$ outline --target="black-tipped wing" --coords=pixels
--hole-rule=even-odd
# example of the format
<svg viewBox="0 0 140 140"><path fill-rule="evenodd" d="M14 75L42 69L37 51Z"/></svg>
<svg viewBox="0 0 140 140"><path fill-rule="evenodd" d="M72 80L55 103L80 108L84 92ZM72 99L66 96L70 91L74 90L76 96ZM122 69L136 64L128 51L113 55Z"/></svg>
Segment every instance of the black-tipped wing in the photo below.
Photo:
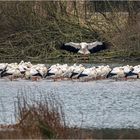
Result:
<svg viewBox="0 0 140 140"><path fill-rule="evenodd" d="M94 43L89 43L88 48L88 49L90 52L91 53L95 53L100 51L103 50L107 49L107 47L104 43L100 42L92 42Z"/></svg>
<svg viewBox="0 0 140 140"><path fill-rule="evenodd" d="M66 43L61 46L61 49L67 50L68 51L77 53L78 52L80 48L80 44L78 43L68 42L70 43Z"/></svg>

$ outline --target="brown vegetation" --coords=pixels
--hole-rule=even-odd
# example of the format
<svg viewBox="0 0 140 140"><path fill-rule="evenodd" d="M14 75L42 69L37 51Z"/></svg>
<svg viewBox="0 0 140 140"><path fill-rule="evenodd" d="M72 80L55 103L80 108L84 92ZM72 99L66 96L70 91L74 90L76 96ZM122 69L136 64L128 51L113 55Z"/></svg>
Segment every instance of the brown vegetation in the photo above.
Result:
<svg viewBox="0 0 140 140"><path fill-rule="evenodd" d="M40 96L40 101L34 100L35 101L27 99L27 97L18 97L16 112L16 116L17 122L15 125L3 126L1 126L2 130L1 128L0 138L4 139L6 138L15 139L13 138L20 139L22 138L27 139L34 138L39 139L46 138L50 139L51 138L67 138L67 130L68 128L66 126L64 116L61 105L60 105L58 101L56 101L54 97L50 97L44 98Z"/></svg>
<svg viewBox="0 0 140 140"><path fill-rule="evenodd" d="M92 131L84 129L68 127L68 126L65 121L65 115L63 111L62 107L58 99L55 99L54 95L52 95L44 97L40 94L40 99L35 99L29 100L29 96L28 99L25 95L17 97L17 104L15 110L16 117L17 121L16 124L12 125L0 125L0 139L70 139L75 138L79 139L84 138L92 138Z"/></svg>

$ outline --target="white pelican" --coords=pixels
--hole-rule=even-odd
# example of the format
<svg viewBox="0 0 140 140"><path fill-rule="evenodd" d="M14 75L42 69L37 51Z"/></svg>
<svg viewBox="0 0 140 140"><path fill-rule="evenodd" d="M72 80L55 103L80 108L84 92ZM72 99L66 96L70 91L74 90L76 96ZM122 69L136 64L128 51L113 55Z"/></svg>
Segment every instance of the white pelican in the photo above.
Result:
<svg viewBox="0 0 140 140"><path fill-rule="evenodd" d="M78 67L75 63L73 66L73 70L70 76L70 78L75 79L77 79L82 72L84 71L85 67L82 65L80 64Z"/></svg>
<svg viewBox="0 0 140 140"><path fill-rule="evenodd" d="M2 71L7 67L8 63L0 63L0 71Z"/></svg>
<svg viewBox="0 0 140 140"><path fill-rule="evenodd" d="M85 55L88 54L97 52L101 50L107 49L107 46L103 43L98 41L94 41L96 42L88 43L84 42L78 43L71 42L63 44L61 48L62 49L72 52L78 53L77 52Z"/></svg>
<svg viewBox="0 0 140 140"><path fill-rule="evenodd" d="M30 68L32 69L27 69L25 72L25 79L31 79L32 81L36 81L41 80L39 79L43 77L42 76L39 71L34 68Z"/></svg>
<svg viewBox="0 0 140 140"><path fill-rule="evenodd" d="M109 71L109 75L108 73L107 78L112 77L112 78L116 78L116 80L119 78L125 78L126 77L126 73L124 72L124 68L122 67L115 67L115 69L114 67L110 73Z"/></svg>
<svg viewBox="0 0 140 140"><path fill-rule="evenodd" d="M55 65L54 66L49 68L47 73L46 77L51 78L55 81L58 79L62 79L63 73L63 72L60 65L59 66Z"/></svg>
<svg viewBox="0 0 140 140"><path fill-rule="evenodd" d="M20 77L21 77L21 72L20 71L17 67L13 67L11 68L9 67L5 69L6 70L1 73L1 77L8 77L11 81Z"/></svg>
<svg viewBox="0 0 140 140"><path fill-rule="evenodd" d="M97 72L95 67L91 68L88 68L84 69L84 71L77 77L82 80L87 81L91 80L96 79L97 75Z"/></svg>
<svg viewBox="0 0 140 140"><path fill-rule="evenodd" d="M137 75L137 78L140 78L140 65L136 65L138 66L134 66L132 72L132 74Z"/></svg>
<svg viewBox="0 0 140 140"><path fill-rule="evenodd" d="M111 72L111 68L107 65L105 66L100 66L96 67L97 77L97 79L104 79L108 77L106 76L110 73L108 72Z"/></svg>
<svg viewBox="0 0 140 140"><path fill-rule="evenodd" d="M5 72L8 65L8 63L0 63L0 78L3 72L4 73Z"/></svg>

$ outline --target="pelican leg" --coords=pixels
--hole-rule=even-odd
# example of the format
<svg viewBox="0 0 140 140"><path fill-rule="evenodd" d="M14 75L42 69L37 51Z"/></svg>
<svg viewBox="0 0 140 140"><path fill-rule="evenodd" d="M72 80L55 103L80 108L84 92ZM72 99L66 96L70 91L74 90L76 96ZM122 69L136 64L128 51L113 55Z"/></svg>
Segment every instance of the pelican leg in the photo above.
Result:
<svg viewBox="0 0 140 140"><path fill-rule="evenodd" d="M118 79L119 78L115 77L115 81L118 81Z"/></svg>
<svg viewBox="0 0 140 140"><path fill-rule="evenodd" d="M56 82L58 80L55 78L53 78L53 81Z"/></svg>
<svg viewBox="0 0 140 140"><path fill-rule="evenodd" d="M92 80L95 81L97 80L97 77L93 77Z"/></svg>
<svg viewBox="0 0 140 140"><path fill-rule="evenodd" d="M126 81L129 79L126 77L123 79Z"/></svg>
<svg viewBox="0 0 140 140"><path fill-rule="evenodd" d="M88 58L89 59L87 54L84 54L84 61L85 63L88 62Z"/></svg>
<svg viewBox="0 0 140 140"><path fill-rule="evenodd" d="M24 79L24 74L21 74L21 77L19 78Z"/></svg>
<svg viewBox="0 0 140 140"><path fill-rule="evenodd" d="M60 79L61 81L65 79L63 76L60 76Z"/></svg>
<svg viewBox="0 0 140 140"><path fill-rule="evenodd" d="M32 81L36 81L40 80L40 77L36 76L32 76L31 79Z"/></svg>
<svg viewBox="0 0 140 140"><path fill-rule="evenodd" d="M17 76L13 76L13 80L16 80L20 77Z"/></svg>
<svg viewBox="0 0 140 140"><path fill-rule="evenodd" d="M137 76L137 79L140 79L140 71Z"/></svg>
<svg viewBox="0 0 140 140"><path fill-rule="evenodd" d="M11 81L13 81L13 76L11 75L7 77L9 78L8 79Z"/></svg>

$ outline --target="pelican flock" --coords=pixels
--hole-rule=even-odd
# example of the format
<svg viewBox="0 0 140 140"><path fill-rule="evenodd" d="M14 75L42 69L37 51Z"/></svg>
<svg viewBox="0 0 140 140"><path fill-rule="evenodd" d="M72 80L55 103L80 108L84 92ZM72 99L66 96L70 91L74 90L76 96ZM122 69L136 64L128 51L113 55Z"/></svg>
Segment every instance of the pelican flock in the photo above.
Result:
<svg viewBox="0 0 140 140"><path fill-rule="evenodd" d="M86 67L81 64L74 64L69 66L68 64L55 64L48 67L44 64L34 64L34 65L30 62L24 62L23 60L19 63L0 63L0 78L2 79L6 78L12 81L15 80L20 79L24 79L28 80L37 81L44 79L52 79L53 81L60 80L74 80L76 79L78 81L87 81L111 78L114 79L119 80L117 79L122 79L126 80L131 78L132 79L140 79L140 65L132 66L128 65L117 67L112 68L108 65L105 66L103 65L95 67L96 66Z"/></svg>

